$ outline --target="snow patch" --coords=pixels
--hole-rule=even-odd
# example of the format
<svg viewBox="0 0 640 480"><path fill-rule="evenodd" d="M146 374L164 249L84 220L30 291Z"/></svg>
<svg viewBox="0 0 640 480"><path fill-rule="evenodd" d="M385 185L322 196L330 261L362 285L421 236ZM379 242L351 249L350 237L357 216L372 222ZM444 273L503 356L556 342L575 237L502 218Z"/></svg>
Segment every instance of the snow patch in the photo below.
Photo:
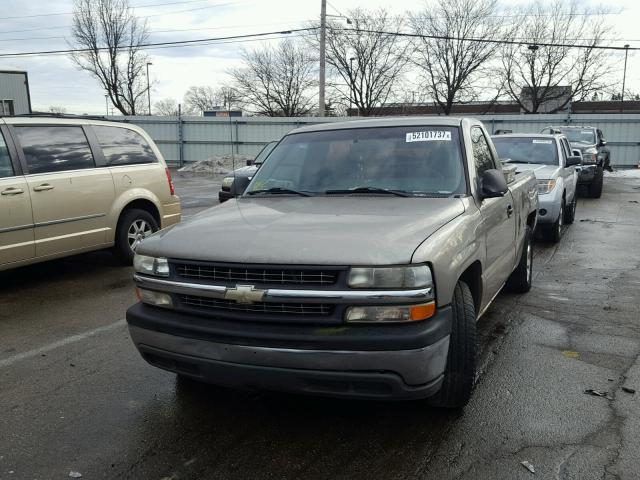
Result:
<svg viewBox="0 0 640 480"><path fill-rule="evenodd" d="M229 153L229 155L215 156L209 157L208 159L196 162L190 162L178 170L179 172L200 173L224 174L231 173L235 165L235 169L246 166L246 161L255 158L251 156L237 154L232 157Z"/></svg>
<svg viewBox="0 0 640 480"><path fill-rule="evenodd" d="M640 179L640 169L619 169L612 172L605 171L605 176L615 178L636 178Z"/></svg>

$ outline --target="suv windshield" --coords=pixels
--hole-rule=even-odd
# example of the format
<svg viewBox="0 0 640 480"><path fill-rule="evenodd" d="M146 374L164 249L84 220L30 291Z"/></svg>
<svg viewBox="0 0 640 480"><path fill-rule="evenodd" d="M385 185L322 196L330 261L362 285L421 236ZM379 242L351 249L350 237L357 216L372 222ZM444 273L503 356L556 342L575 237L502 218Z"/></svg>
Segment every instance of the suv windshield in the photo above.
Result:
<svg viewBox="0 0 640 480"><path fill-rule="evenodd" d="M504 160L510 159L512 163L530 163L539 164L558 165L557 149L553 138L511 137L504 137L498 136L492 138L499 157Z"/></svg>
<svg viewBox="0 0 640 480"><path fill-rule="evenodd" d="M590 129L570 128L558 128L568 139L570 143L580 143L585 144L592 145L596 144L595 130Z"/></svg>
<svg viewBox="0 0 640 480"><path fill-rule="evenodd" d="M293 192L316 195L380 194L407 195L448 195L465 193L466 185L457 127L417 127L359 128L292 134L284 138L271 153L265 163L258 171L248 189L247 194L289 193Z"/></svg>

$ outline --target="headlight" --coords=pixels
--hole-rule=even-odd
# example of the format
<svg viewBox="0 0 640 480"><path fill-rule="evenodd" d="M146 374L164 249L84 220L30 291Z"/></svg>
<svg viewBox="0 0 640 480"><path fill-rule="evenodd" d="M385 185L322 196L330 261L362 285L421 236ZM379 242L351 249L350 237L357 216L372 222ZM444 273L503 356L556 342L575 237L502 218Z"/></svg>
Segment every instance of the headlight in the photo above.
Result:
<svg viewBox="0 0 640 480"><path fill-rule="evenodd" d="M225 188L230 188L233 183L234 179L234 177L225 177L222 181L222 187Z"/></svg>
<svg viewBox="0 0 640 480"><path fill-rule="evenodd" d="M597 159L598 153L596 149L592 148L587 148L583 153L583 163L587 164L596 163L597 163Z"/></svg>
<svg viewBox="0 0 640 480"><path fill-rule="evenodd" d="M159 258L136 254L134 257L134 268L135 272L148 275L163 277L169 277L169 269L168 260L165 258Z"/></svg>
<svg viewBox="0 0 640 480"><path fill-rule="evenodd" d="M552 179L548 179L550 180L538 180L538 193L541 194L546 194L550 192L555 188L556 184L556 180Z"/></svg>
<svg viewBox="0 0 640 480"><path fill-rule="evenodd" d="M165 293L148 290L140 288L137 288L136 291L138 297L141 302L155 306L166 308L173 308L172 299L170 295Z"/></svg>
<svg viewBox="0 0 640 480"><path fill-rule="evenodd" d="M421 321L433 316L435 312L435 302L430 302L426 304L409 306L354 306L347 309L345 315L345 320L350 323L385 323Z"/></svg>
<svg viewBox="0 0 640 480"><path fill-rule="evenodd" d="M432 286L432 276L430 268L425 265L416 265L414 266L390 267L354 267L349 271L348 282L348 286L352 288L415 288L428 286Z"/></svg>

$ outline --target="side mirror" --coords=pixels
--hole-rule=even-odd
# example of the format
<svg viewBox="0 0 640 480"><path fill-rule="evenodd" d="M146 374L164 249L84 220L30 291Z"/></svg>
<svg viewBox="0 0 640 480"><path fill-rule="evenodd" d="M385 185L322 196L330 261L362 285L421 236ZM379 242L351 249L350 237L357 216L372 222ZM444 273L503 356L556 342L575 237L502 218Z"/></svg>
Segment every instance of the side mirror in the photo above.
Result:
<svg viewBox="0 0 640 480"><path fill-rule="evenodd" d="M230 193L235 197L243 194L250 182L252 178L244 176L240 176L235 178L230 188Z"/></svg>
<svg viewBox="0 0 640 480"><path fill-rule="evenodd" d="M577 156L573 156L567 157L566 162L566 167L574 166L576 165L580 165L582 162L582 158L581 156Z"/></svg>
<svg viewBox="0 0 640 480"><path fill-rule="evenodd" d="M481 198L492 198L504 196L508 190L507 182L503 173L497 169L490 169L482 172L480 179L480 194Z"/></svg>
<svg viewBox="0 0 640 480"><path fill-rule="evenodd" d="M603 147L607 145L607 143L604 139L600 141L599 146Z"/></svg>
<svg viewBox="0 0 640 480"><path fill-rule="evenodd" d="M255 160L253 159L249 159L247 160L246 161L246 166L250 166L254 165Z"/></svg>
<svg viewBox="0 0 640 480"><path fill-rule="evenodd" d="M572 155L575 156L580 157L582 160L582 154L581 150L577 149L573 149L572 151Z"/></svg>

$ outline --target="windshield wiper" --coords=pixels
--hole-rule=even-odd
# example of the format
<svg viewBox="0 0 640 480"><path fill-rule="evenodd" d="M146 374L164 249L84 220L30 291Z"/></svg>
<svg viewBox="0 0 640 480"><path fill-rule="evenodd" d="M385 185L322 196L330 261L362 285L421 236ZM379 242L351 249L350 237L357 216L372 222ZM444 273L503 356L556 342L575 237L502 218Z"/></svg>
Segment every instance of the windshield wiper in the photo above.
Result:
<svg viewBox="0 0 640 480"><path fill-rule="evenodd" d="M247 195L264 194L289 194L303 196L307 197L312 195L310 193L286 188L276 187L271 187L273 188L254 190L250 191L246 193Z"/></svg>
<svg viewBox="0 0 640 480"><path fill-rule="evenodd" d="M388 189L377 187L369 187L364 186L360 187L356 187L351 189L342 189L328 190L323 193L328 195L337 194L337 195L344 194L373 193L378 194L385 194L398 196L403 197L407 197L411 196L408 192L397 190Z"/></svg>

